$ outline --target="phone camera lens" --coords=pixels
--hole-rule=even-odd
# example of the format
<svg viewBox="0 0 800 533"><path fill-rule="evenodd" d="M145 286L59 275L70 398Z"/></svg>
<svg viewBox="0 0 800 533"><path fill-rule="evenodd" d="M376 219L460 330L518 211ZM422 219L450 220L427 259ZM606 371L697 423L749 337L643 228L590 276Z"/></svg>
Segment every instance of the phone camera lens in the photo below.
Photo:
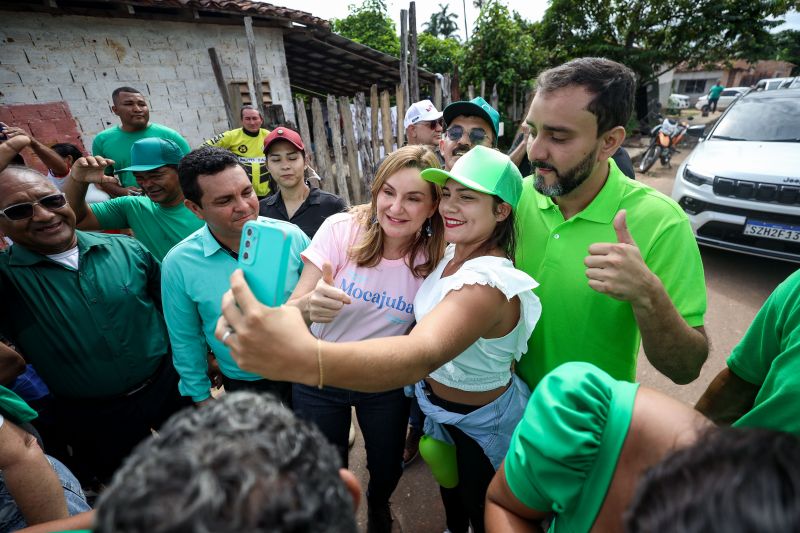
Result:
<svg viewBox="0 0 800 533"><path fill-rule="evenodd" d="M247 240L246 242L245 240L245 247L248 248L251 246L251 241Z"/></svg>
<svg viewBox="0 0 800 533"><path fill-rule="evenodd" d="M249 255L246 251L243 256L244 259L248 259L249 257Z"/></svg>
<svg viewBox="0 0 800 533"><path fill-rule="evenodd" d="M247 236L252 236L253 231L251 230L253 229L249 228L247 230Z"/></svg>

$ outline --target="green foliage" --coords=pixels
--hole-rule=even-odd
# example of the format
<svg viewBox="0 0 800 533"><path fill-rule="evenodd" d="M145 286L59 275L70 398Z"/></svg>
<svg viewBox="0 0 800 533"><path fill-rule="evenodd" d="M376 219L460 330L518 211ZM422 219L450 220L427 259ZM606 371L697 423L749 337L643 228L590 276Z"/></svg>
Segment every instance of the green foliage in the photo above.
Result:
<svg viewBox="0 0 800 533"><path fill-rule="evenodd" d="M455 65L460 65L464 54L462 45L457 41L453 39L440 39L426 32L424 32L418 35L418 57L420 65L427 70L444 74L452 74L454 70Z"/></svg>
<svg viewBox="0 0 800 533"><path fill-rule="evenodd" d="M497 83L501 111L513 101L512 93L514 85L523 85L535 77L544 60L539 47L535 46L531 25L515 13L511 13L507 7L498 0L485 0L469 42L467 43L461 71L463 88L472 83L477 88L482 80L486 80L487 93L491 91L493 83Z"/></svg>
<svg viewBox="0 0 800 533"><path fill-rule="evenodd" d="M800 75L800 31L796 30L785 30L778 33L773 36L773 44L775 52L774 58L792 63L796 66L792 69L792 75Z"/></svg>
<svg viewBox="0 0 800 533"><path fill-rule="evenodd" d="M691 67L727 59L757 60L771 40L769 30L782 22L773 18L786 13L792 0L601 0L590 2L576 2L572 0L552 0L543 20L535 29L538 43L547 43L545 50L548 65L556 65L575 57L588 56L602 56L622 62L634 70L642 80L650 80L681 63Z"/></svg>
<svg viewBox="0 0 800 533"><path fill-rule="evenodd" d="M342 19L332 19L332 25L333 31L345 37L374 49L397 57L400 53L400 42L393 20L388 16L386 6L383 0L364 0L360 7L352 4L348 7L349 15Z"/></svg>
<svg viewBox="0 0 800 533"><path fill-rule="evenodd" d="M458 30L458 26L457 22L458 18L458 14L449 12L449 5L439 4L440 11L432 14L430 20L423 24L424 32L435 37L454 39L459 39L457 34Z"/></svg>

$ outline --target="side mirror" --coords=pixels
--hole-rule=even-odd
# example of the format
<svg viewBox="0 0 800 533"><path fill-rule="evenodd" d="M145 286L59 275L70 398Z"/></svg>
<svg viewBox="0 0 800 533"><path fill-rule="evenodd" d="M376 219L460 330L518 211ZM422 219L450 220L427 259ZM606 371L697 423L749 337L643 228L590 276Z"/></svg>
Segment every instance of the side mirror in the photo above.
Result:
<svg viewBox="0 0 800 533"><path fill-rule="evenodd" d="M703 138L705 135L705 125L696 125L688 127L687 134L690 137L699 138Z"/></svg>

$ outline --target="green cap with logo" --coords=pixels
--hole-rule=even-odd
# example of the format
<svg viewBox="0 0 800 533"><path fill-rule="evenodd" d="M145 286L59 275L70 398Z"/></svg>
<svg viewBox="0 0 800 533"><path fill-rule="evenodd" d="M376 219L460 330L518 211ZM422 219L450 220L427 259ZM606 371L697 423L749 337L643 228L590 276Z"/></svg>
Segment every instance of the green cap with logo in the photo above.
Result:
<svg viewBox="0 0 800 533"><path fill-rule="evenodd" d="M118 171L142 172L152 170L167 165L178 165L184 154L178 144L171 140L154 137L137 140L131 147L131 165Z"/></svg>
<svg viewBox="0 0 800 533"><path fill-rule="evenodd" d="M471 189L485 194L496 195L516 209L522 190L522 176L517 167L508 156L494 149L483 146L476 146L457 160L451 171L431 168L423 170L421 174L423 179L441 186L450 178Z"/></svg>
<svg viewBox="0 0 800 533"><path fill-rule="evenodd" d="M443 111L443 117L447 125L451 124L453 120L459 116L477 116L484 119L492 126L494 133L494 140L496 145L499 134L500 113L493 108L480 96L468 101L460 101L454 102L447 106Z"/></svg>

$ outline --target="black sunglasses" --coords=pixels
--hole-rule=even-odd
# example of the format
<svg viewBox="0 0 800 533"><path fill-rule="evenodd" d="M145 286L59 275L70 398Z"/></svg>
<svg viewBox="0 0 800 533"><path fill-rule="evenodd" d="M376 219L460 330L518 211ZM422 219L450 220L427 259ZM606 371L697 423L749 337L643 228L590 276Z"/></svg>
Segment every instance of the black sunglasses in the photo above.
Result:
<svg viewBox="0 0 800 533"><path fill-rule="evenodd" d="M64 193L59 193L44 197L35 202L31 202L16 204L8 207L0 211L0 215L4 216L10 220L17 221L33 217L34 213L34 206L39 205L50 211L54 211L64 207L68 204Z"/></svg>
<svg viewBox="0 0 800 533"><path fill-rule="evenodd" d="M476 145L480 144L483 142L487 135L486 131L482 128L474 128L469 131L469 139L471 144ZM459 141L463 135L465 130L462 126L454 125L447 128L446 134L451 141Z"/></svg>
<svg viewBox="0 0 800 533"><path fill-rule="evenodd" d="M434 130L438 126L443 125L443 119L439 118L441 119L426 121L422 121L417 124L426 124L430 129Z"/></svg>

